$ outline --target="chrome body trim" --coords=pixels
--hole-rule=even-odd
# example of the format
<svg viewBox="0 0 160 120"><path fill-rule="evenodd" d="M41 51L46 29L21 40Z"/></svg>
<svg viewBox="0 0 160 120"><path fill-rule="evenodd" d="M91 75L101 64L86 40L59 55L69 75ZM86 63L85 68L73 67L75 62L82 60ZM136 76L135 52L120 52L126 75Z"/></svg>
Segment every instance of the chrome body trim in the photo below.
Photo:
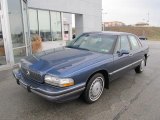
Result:
<svg viewBox="0 0 160 120"><path fill-rule="evenodd" d="M120 71L132 66L133 65L138 63L142 61L144 59L141 59L137 61L128 65L121 68L110 73L108 74L111 75L112 75Z"/></svg>

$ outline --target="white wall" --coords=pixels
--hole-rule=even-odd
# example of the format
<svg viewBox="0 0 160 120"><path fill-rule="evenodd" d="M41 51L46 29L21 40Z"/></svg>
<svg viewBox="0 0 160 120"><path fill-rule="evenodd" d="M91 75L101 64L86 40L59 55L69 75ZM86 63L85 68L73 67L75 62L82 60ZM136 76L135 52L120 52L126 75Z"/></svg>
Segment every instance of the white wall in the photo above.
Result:
<svg viewBox="0 0 160 120"><path fill-rule="evenodd" d="M102 0L28 0L28 6L32 8L36 8L43 9L59 11L63 12L67 12L71 13L80 14L76 16L76 26L77 32L75 33L79 34L83 32L97 31L101 31L101 23L102 19L101 15L102 5Z"/></svg>

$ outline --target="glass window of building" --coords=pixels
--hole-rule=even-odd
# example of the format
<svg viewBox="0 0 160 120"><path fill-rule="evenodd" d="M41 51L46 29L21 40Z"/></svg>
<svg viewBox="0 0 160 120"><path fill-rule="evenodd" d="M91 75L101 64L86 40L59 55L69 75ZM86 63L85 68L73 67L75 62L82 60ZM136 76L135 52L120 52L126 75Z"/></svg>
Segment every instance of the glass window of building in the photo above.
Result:
<svg viewBox="0 0 160 120"><path fill-rule="evenodd" d="M0 21L0 65L5 65L6 63L5 50L4 44L3 33L2 29L1 18ZM1 17L1 16L0 15L0 17Z"/></svg>
<svg viewBox="0 0 160 120"><path fill-rule="evenodd" d="M38 10L38 14L39 28L40 35L42 39L43 43L45 41L51 41L52 40L51 37L51 33L50 20L50 16L49 11Z"/></svg>
<svg viewBox="0 0 160 120"><path fill-rule="evenodd" d="M29 9L29 17L30 31L30 36L32 41L34 36L39 34L38 29L38 21L37 16L38 18L37 14L37 10L31 9Z"/></svg>
<svg viewBox="0 0 160 120"><path fill-rule="evenodd" d="M51 25L52 39L53 41L58 40L62 40L62 25L61 22L62 24L61 19L61 13L59 12L51 12Z"/></svg>
<svg viewBox="0 0 160 120"><path fill-rule="evenodd" d="M24 46L25 46L25 41L23 31L23 26L22 17L21 2L20 0L8 0L9 17L10 23L11 39L12 37L13 48Z"/></svg>
<svg viewBox="0 0 160 120"><path fill-rule="evenodd" d="M62 27L61 14L62 13L58 12L43 10L33 9L29 9L29 17L30 29L30 33L32 44L32 53L35 53L46 50L51 49L55 46L55 43L52 41L61 40L62 40Z"/></svg>
<svg viewBox="0 0 160 120"><path fill-rule="evenodd" d="M23 14L21 0L8 0L8 6L9 14L9 18L10 26L11 36L13 47L13 51L15 63L19 62L20 60L21 59L26 56L26 48L25 37L24 33L23 18L22 12Z"/></svg>
<svg viewBox="0 0 160 120"><path fill-rule="evenodd" d="M17 63L23 58L26 56L26 47L22 47L24 48L15 49L13 50L15 63Z"/></svg>
<svg viewBox="0 0 160 120"><path fill-rule="evenodd" d="M33 53L40 52L42 48L42 40L40 36L39 35L38 18L37 10L31 9L29 9L29 16L30 30L31 45L31 47L32 48L28 47L29 51L31 48L32 52Z"/></svg>

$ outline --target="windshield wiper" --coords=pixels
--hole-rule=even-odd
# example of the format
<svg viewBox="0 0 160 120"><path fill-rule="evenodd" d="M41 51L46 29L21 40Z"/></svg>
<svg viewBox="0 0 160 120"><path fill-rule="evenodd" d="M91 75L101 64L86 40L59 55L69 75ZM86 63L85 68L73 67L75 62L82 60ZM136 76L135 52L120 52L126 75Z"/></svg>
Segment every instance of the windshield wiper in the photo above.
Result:
<svg viewBox="0 0 160 120"><path fill-rule="evenodd" d="M85 48L77 48L77 49L90 51L89 49Z"/></svg>
<svg viewBox="0 0 160 120"><path fill-rule="evenodd" d="M86 48L82 48L70 46L65 46L68 48L78 49L83 50L90 51L90 50Z"/></svg>
<svg viewBox="0 0 160 120"><path fill-rule="evenodd" d="M68 48L78 49L78 47L70 46L65 46Z"/></svg>

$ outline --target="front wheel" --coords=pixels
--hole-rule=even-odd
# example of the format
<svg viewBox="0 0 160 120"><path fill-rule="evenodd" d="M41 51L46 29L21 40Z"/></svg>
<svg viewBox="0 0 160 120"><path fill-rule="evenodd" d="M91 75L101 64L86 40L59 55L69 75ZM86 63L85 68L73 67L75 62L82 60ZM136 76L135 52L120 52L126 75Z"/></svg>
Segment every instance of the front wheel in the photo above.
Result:
<svg viewBox="0 0 160 120"><path fill-rule="evenodd" d="M104 85L105 81L104 80L104 76L102 74L98 73L96 74L90 78L90 79L84 92L83 97L84 95L84 100L88 103L92 103L98 100L102 94L104 89Z"/></svg>
<svg viewBox="0 0 160 120"><path fill-rule="evenodd" d="M142 73L144 70L145 64L145 60L144 58L141 62L141 64L135 68L135 72L138 73Z"/></svg>

